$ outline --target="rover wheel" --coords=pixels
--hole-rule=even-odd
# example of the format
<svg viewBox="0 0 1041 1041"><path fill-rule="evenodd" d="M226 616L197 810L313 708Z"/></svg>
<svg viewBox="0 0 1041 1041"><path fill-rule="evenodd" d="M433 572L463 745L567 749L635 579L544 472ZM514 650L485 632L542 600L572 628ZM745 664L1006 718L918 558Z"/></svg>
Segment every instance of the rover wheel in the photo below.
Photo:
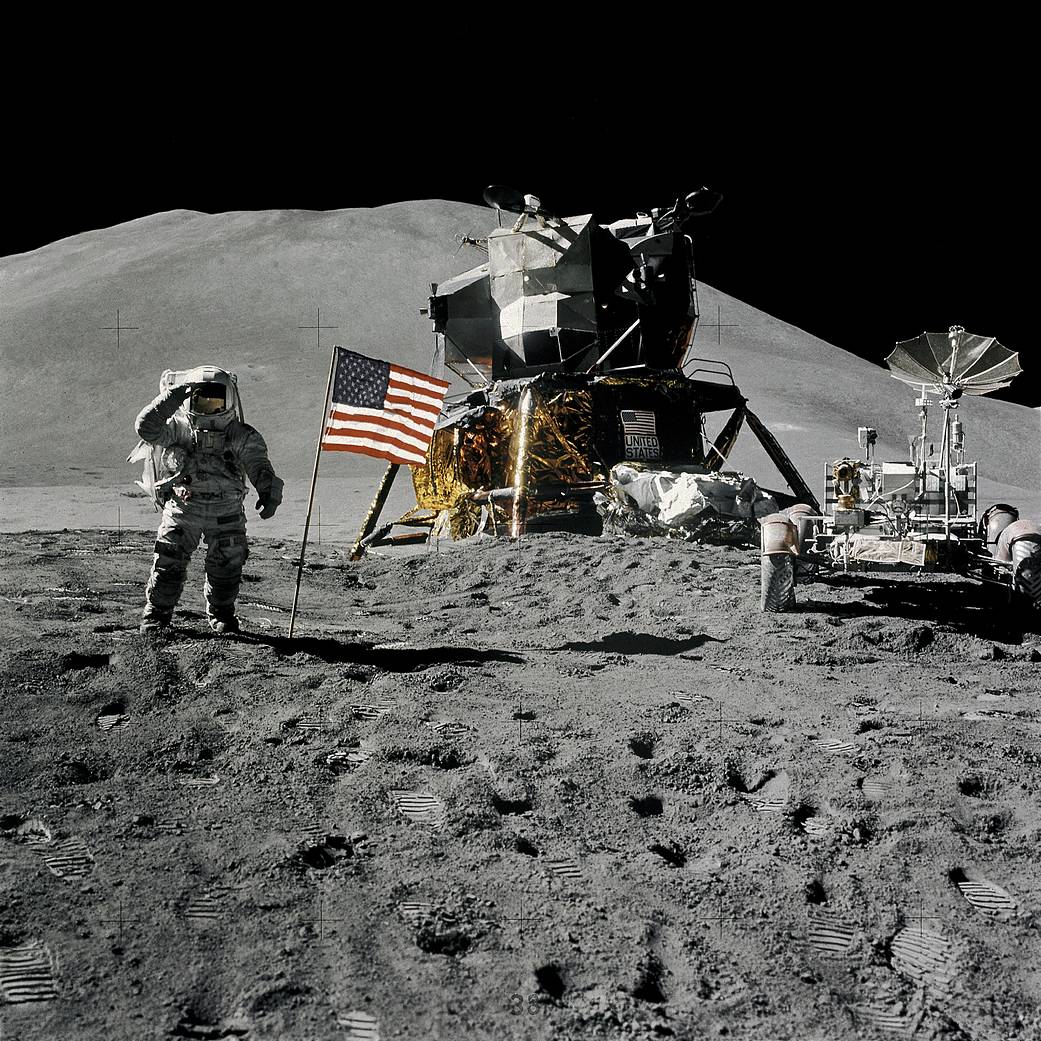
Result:
<svg viewBox="0 0 1041 1041"><path fill-rule="evenodd" d="M761 555L761 610L765 612L783 612L795 605L793 556L787 552Z"/></svg>
<svg viewBox="0 0 1041 1041"><path fill-rule="evenodd" d="M1010 547L1013 565L1013 589L1027 599L1037 608L1041 608L1041 543L1032 539L1019 539Z"/></svg>

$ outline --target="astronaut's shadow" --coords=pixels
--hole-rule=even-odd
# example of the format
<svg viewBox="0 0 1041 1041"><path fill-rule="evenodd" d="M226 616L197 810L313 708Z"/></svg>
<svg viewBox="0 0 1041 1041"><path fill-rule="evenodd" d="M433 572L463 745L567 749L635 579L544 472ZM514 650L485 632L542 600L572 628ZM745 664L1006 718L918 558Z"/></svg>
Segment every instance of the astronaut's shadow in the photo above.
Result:
<svg viewBox="0 0 1041 1041"><path fill-rule="evenodd" d="M413 672L443 664L478 665L493 662L523 664L525 660L521 655L492 648L445 646L415 647L389 647L363 642L347 642L327 637L301 636L292 638L273 634L241 633L236 638L239 642L268 645L282 658L305 652L327 663L365 665L372 666L386 672L399 673Z"/></svg>

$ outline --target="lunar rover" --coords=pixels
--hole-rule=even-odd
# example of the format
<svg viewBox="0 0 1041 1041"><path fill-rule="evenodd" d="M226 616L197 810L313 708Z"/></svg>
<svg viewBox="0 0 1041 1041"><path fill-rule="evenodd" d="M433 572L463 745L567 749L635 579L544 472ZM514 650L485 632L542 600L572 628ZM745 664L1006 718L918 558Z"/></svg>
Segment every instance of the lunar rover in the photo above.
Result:
<svg viewBox="0 0 1041 1041"><path fill-rule="evenodd" d="M994 504L979 514L977 507L977 463L965 459L965 432L957 412L962 395L981 395L1007 386L1021 370L1016 355L992 338L967 333L961 326L952 326L946 334L926 333L898 344L886 360L893 377L918 388L920 432L909 440L909 459L896 462L878 461L875 456L877 430L862 426L857 435L863 458L842 458L826 464L824 510L802 503L762 520L762 610L783 612L795 603L794 586L799 574L857 570L949 571L1005 586L1036 607L1041 607L1041 529L1008 504ZM929 440L928 418L933 395L944 411L939 456Z"/></svg>
<svg viewBox="0 0 1041 1041"><path fill-rule="evenodd" d="M391 464L353 551L355 557L368 546L424 541L432 535L469 536L479 531L514 536L546 528L596 533L603 527L604 501L621 486L612 482L612 469L623 463L630 473L653 469L661 482L689 485L703 514L710 513L696 482L708 476L704 489L755 533L754 508L816 502L809 487L777 441L749 408L725 362L688 356L699 318L691 226L714 209L722 196L703 187L670 205L602 226L589 214L564 219L548 213L536 197L495 185L485 191L485 201L498 212L500 225L482 238L463 236L459 241L487 255L484 263L432 288L428 309L435 336L435 374L443 364L471 385L470 392L446 403L424 465L411 468L417 506L393 524L375 526L397 467ZM746 477L721 472L745 421L763 445L791 490L750 494ZM707 434L705 416L722 411L731 413L714 439ZM393 536L395 524L414 530Z"/></svg>

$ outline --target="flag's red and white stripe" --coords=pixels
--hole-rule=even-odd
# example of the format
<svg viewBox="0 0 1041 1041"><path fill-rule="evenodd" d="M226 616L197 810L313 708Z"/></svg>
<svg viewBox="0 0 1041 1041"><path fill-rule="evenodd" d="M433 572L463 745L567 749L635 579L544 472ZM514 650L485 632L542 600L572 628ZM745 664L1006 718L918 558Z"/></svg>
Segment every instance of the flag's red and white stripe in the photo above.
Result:
<svg viewBox="0 0 1041 1041"><path fill-rule="evenodd" d="M421 465L425 463L427 451L450 383L391 364L387 391L382 409L355 407L333 401L322 443L323 450L350 451L387 459L395 463Z"/></svg>

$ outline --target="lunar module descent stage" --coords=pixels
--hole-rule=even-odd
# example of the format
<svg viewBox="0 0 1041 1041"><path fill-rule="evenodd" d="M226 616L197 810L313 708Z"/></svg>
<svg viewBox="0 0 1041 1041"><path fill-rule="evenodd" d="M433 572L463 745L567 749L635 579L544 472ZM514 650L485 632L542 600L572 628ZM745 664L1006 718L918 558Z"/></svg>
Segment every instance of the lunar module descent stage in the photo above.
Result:
<svg viewBox="0 0 1041 1041"><path fill-rule="evenodd" d="M1041 608L1041 527L1019 516L1017 508L1000 502L979 513L977 506L977 463L965 460L965 432L957 411L962 395L980 395L1006 387L1021 370L1017 355L992 338L968 333L961 326L951 326L946 334L927 333L897 344L886 360L893 377L918 389L920 432L909 438L909 460L883 463L875 459L876 429L859 427L858 440L864 459L844 458L825 464L825 511L801 504L762 520L762 610L783 611L794 605L796 576L838 571L928 570L954 572L1009 588L1021 601ZM939 455L928 435L929 395L935 396L944 412Z"/></svg>
<svg viewBox="0 0 1041 1041"><path fill-rule="evenodd" d="M667 207L601 226L588 215L561 218L546 212L538 198L495 185L485 191L485 201L498 212L500 225L483 238L462 237L462 242L486 254L486 262L432 288L428 312L435 334L435 372L442 362L471 385L472 391L447 403L434 433L425 466L412 467L417 506L395 523L416 530L391 536L394 524L375 526L397 467L390 466L352 554L356 558L367 546L424 541L431 536L467 537L480 531L516 537L527 531L553 529L597 534L603 525L593 497L609 486L613 466L624 463L674 474L719 475L745 421L762 444L791 491L770 493L780 507L800 502L820 510L812 492L776 439L749 408L725 362L688 356L698 319L692 231L694 222L714 210L722 196L702 187ZM706 435L705 416L722 410L731 413L714 439Z"/></svg>

